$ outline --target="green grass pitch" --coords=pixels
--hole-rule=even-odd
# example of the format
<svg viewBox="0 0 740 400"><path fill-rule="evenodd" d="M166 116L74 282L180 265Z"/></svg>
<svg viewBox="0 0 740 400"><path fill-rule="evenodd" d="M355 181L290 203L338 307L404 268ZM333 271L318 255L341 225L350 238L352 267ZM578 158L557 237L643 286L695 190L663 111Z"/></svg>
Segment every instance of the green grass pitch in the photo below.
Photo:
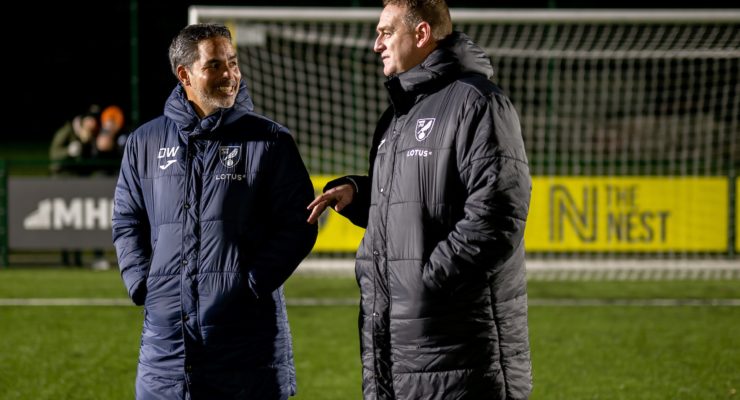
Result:
<svg viewBox="0 0 740 400"><path fill-rule="evenodd" d="M530 301L530 332L535 389L531 400L590 400L594 399L655 400L686 400L739 399L740 393L740 307L736 305L678 304L649 305L651 299L703 300L701 299L740 299L740 281L582 282L551 282L533 281L529 283ZM132 399L142 317L141 308L132 306L23 306L0 305L0 400L22 399L115 400ZM317 306L290 305L289 316L293 333L298 382L297 400L346 400L361 399L357 320L357 307L353 305ZM59 298L117 299L125 302L125 293L117 271L96 272L85 270L0 268L0 299ZM358 299L359 293L352 278L296 274L285 284L288 301L297 304L300 299ZM644 305L608 304L615 300L640 300ZM558 303L562 300L589 300L582 305Z"/></svg>

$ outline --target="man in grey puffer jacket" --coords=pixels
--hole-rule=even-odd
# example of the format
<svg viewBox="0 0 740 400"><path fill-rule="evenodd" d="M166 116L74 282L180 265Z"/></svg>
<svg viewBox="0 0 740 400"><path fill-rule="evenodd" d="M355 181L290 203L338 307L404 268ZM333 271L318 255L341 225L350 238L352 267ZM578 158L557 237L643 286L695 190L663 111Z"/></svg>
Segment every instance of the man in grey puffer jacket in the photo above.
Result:
<svg viewBox="0 0 740 400"><path fill-rule="evenodd" d="M373 49L382 56L391 105L381 117L374 135L368 176L347 176L330 182L308 208L313 211L308 220L313 224L328 206L367 230L357 253L356 274L361 291L360 324L364 399L369 400L527 399L532 389L528 331L525 263L523 239L530 198L531 180L517 113L509 99L488 79L494 74L488 56L464 34L453 32L447 5L442 0L385 0Z"/></svg>

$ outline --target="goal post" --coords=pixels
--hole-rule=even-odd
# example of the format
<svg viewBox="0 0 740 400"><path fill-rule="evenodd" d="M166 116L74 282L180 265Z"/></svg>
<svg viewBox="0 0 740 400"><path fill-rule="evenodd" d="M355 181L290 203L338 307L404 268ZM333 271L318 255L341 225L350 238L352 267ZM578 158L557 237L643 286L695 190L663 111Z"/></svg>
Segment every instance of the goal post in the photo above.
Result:
<svg viewBox="0 0 740 400"><path fill-rule="evenodd" d="M518 110L534 182L531 210L525 240L533 258L597 260L647 259L654 260L739 260L738 175L740 171L740 10L532 10L450 9L455 29L466 33L490 55L495 71L493 80L509 95ZM320 180L330 176L366 172L370 142L375 124L388 103L380 60L372 49L380 8L288 8L191 6L190 22L222 22L232 29L242 71L257 110L290 128L311 174ZM330 239L318 240L316 253L352 253L362 232L337 225ZM321 223L329 230L333 215Z"/></svg>

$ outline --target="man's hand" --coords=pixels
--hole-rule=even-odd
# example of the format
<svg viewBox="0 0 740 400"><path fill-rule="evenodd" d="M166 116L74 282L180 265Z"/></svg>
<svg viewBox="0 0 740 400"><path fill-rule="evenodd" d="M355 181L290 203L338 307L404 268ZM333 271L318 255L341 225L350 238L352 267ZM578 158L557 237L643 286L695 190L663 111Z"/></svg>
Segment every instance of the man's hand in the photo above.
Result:
<svg viewBox="0 0 740 400"><path fill-rule="evenodd" d="M338 212L351 203L354 195L354 187L350 184L344 184L328 190L314 199L306 208L312 211L307 221L307 222L313 224L317 222L319 217L327 207L331 207Z"/></svg>
<svg viewBox="0 0 740 400"><path fill-rule="evenodd" d="M132 290L131 298L135 305L140 306L144 305L147 293L146 278L142 278L135 284Z"/></svg>

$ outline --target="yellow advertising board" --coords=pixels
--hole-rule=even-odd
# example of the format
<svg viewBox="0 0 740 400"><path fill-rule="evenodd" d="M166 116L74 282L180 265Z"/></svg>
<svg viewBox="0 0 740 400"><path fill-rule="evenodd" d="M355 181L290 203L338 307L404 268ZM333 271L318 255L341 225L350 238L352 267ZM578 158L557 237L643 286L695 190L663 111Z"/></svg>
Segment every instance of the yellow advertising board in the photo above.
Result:
<svg viewBox="0 0 740 400"><path fill-rule="evenodd" d="M323 213L319 220L319 234L316 243L313 249L314 252L349 252L354 253L358 248L361 240L364 234L365 230L352 224L349 220L332 210L328 210ZM314 187L314 191L316 195L322 193L323 187L331 180L337 178L334 176L311 176Z"/></svg>
<svg viewBox="0 0 740 400"><path fill-rule="evenodd" d="M663 252L667 251L700 252L726 252L728 243L728 183L725 177L541 177L533 179L533 192L525 239L527 250L534 251L579 252Z"/></svg>
<svg viewBox="0 0 740 400"><path fill-rule="evenodd" d="M663 252L670 251L693 252L726 252L728 244L728 180L723 177L534 177L530 211L525 236L527 251L570 252ZM333 211L326 211L319 221L319 234L314 252L356 252L365 230L352 224L345 218ZM333 176L313 176L316 195ZM735 247L740 250L740 235L736 235ZM740 226L740 212L736 212L736 226ZM738 185L736 199L740 198L740 182Z"/></svg>

